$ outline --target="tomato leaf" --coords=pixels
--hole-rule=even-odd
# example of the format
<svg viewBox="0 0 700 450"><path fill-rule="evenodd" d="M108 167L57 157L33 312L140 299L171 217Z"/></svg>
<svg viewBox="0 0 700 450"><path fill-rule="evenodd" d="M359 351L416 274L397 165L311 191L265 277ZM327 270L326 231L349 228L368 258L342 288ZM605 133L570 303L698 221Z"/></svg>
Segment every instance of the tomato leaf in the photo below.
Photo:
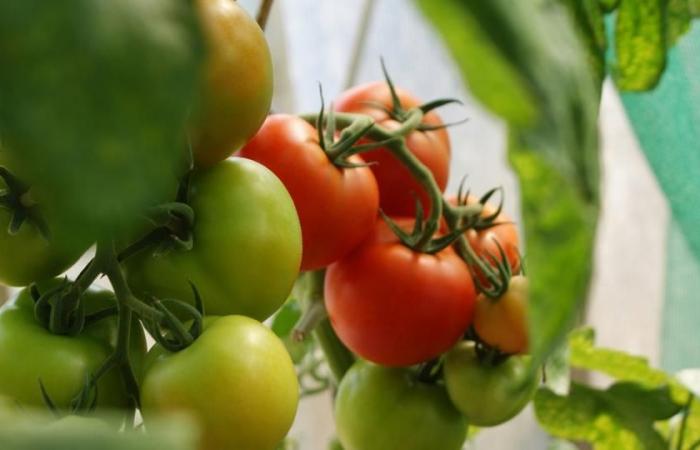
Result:
<svg viewBox="0 0 700 450"><path fill-rule="evenodd" d="M44 207L74 229L76 235L100 237L131 225L145 207L174 196L176 174L181 173L187 149L184 124L196 92L202 44L190 2L179 0L117 0L96 2L92 0L22 0L1 0L0 8L0 130L7 155L20 175L28 182Z"/></svg>
<svg viewBox="0 0 700 450"><path fill-rule="evenodd" d="M577 30L579 37L583 42L588 56L588 61L598 86L602 89L602 83L606 74L605 54L607 47L607 39L606 35L603 8L598 0L560 0L564 6L566 6L577 26Z"/></svg>
<svg viewBox="0 0 700 450"><path fill-rule="evenodd" d="M615 10L619 6L620 0L598 0L598 2L604 12L609 13Z"/></svg>
<svg viewBox="0 0 700 450"><path fill-rule="evenodd" d="M668 46L673 45L683 35L690 29L691 19L690 0L667 0L666 19L667 40Z"/></svg>
<svg viewBox="0 0 700 450"><path fill-rule="evenodd" d="M598 211L598 176L599 169L597 131L598 90L587 64L587 58L567 11L556 3L503 0L480 1L474 0L418 0L421 7L438 28L459 64L472 91L485 105L504 118L510 124L510 159L520 178L526 236L528 273L531 280L530 331L534 366L539 365L564 337L586 295L591 263L592 246ZM507 114L503 103L529 102L536 114L528 113L527 121L513 120L520 117ZM487 82L497 69L512 75L500 81L509 87L497 86L503 92L519 92L519 96L505 99L490 91L497 87ZM499 61L499 67L490 66L489 61Z"/></svg>
<svg viewBox="0 0 700 450"><path fill-rule="evenodd" d="M682 406L672 401L668 386L650 389L634 383L618 383L605 390L598 390L573 382L569 396L560 396L545 388L539 390L534 401L536 413L541 425L549 432L558 437L575 440L582 440L592 443L596 450L628 449L665 450L669 448L668 443L655 427L655 422L668 419L680 411Z"/></svg>
<svg viewBox="0 0 700 450"><path fill-rule="evenodd" d="M670 386L672 397L678 403L684 402L688 394L687 390L675 378L663 371L650 366L645 358L634 356L618 350L594 347L595 333L591 328L584 328L574 331L569 338L569 362L571 366L581 369L594 370L604 373L620 381L627 381L636 383L647 388L658 388L664 386Z"/></svg>
<svg viewBox="0 0 700 450"><path fill-rule="evenodd" d="M664 0L622 0L617 13L615 36L616 60L615 75L617 84L622 90L641 91L652 89L659 81L666 64L666 38Z"/></svg>
<svg viewBox="0 0 700 450"><path fill-rule="evenodd" d="M700 0L689 0L689 8L690 14L694 17L700 17Z"/></svg>

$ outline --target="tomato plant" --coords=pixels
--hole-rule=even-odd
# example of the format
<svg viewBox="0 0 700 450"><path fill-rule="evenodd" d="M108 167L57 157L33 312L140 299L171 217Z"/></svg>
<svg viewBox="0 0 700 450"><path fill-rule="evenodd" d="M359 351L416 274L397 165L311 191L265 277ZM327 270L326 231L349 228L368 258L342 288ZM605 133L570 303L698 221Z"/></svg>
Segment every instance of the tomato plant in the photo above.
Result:
<svg viewBox="0 0 700 450"><path fill-rule="evenodd" d="M338 437L345 450L385 450L389 449L416 450L460 450L465 439L467 425L464 419L451 403L443 386L419 382L410 370L399 368L387 368L364 362L357 362L346 374L338 389L335 406L335 418Z"/></svg>
<svg viewBox="0 0 700 450"><path fill-rule="evenodd" d="M464 333L471 322L476 294L467 265L449 247L435 254L419 253L401 244L385 223L380 222L370 237L348 256L328 268L325 283L325 299L329 317L335 331L346 346L365 359L388 366L407 366L431 359L450 348Z"/></svg>
<svg viewBox="0 0 700 450"><path fill-rule="evenodd" d="M49 396L58 408L67 409L72 399L79 394L89 376L98 369L114 349L117 343L117 322L115 317L109 317L86 326L78 336L72 337L52 334L34 319L34 302L29 289L25 289L0 309L0 396L5 396L23 408L42 407L44 403L39 384L40 379ZM115 367L99 379L97 386L97 408L127 408L130 403L118 371ZM88 314L115 305L114 293L106 291L87 291L81 298ZM146 345L142 328L133 325L130 343L130 357L136 369L140 369L146 350ZM60 283L54 280L39 284L39 290L49 289Z"/></svg>
<svg viewBox="0 0 700 450"><path fill-rule="evenodd" d="M269 168L281 179L294 201L301 225L303 246L302 270L312 270L322 268L339 259L355 247L371 232L377 217L379 198L376 181L369 167L346 168L334 165L319 143L318 131L299 117L279 114L269 116L256 136L241 150L240 155L257 161ZM362 160L356 155L347 160L351 164L361 164Z"/></svg>
<svg viewBox="0 0 700 450"><path fill-rule="evenodd" d="M209 166L228 157L254 135L266 117L271 104L273 78L271 58L267 42L261 29L235 0L196 0L196 6L206 43L207 53L202 84L200 104L192 130L192 143L195 162L200 166Z"/></svg>
<svg viewBox="0 0 700 450"><path fill-rule="evenodd" d="M241 316L227 316L222 318L211 317L206 320L204 332L192 345L177 353L170 353L157 344L148 354L144 379L142 385L142 404L146 425L151 417L163 413L190 413L202 430L202 449L224 449L229 448L274 450L290 428L296 412L299 389L292 361L283 344L270 330L255 320Z"/></svg>
<svg viewBox="0 0 700 450"><path fill-rule="evenodd" d="M528 278L518 275L510 279L507 291L497 299L492 299L481 293L477 298L474 316L474 329L482 341L504 353L514 354L526 352L528 347L527 311L528 295Z"/></svg>
<svg viewBox="0 0 700 450"><path fill-rule="evenodd" d="M416 197L420 200L425 211L429 210L430 200L426 191L411 175L408 171L387 149L379 148L361 155L365 161L374 163L371 168L377 180L380 194L380 206L387 215L413 217L415 212ZM336 111L367 114L379 124L391 131L400 127L400 123L387 112L393 110L392 94L386 82L373 82L354 87L344 92L334 101ZM450 143L447 131L443 128L429 131L414 130L406 136L407 147L431 172L438 186L444 191L448 180L450 156ZM396 92L404 110L420 106L421 102L407 91L397 88ZM438 127L444 125L436 112L429 112L423 118L423 125Z"/></svg>
<svg viewBox="0 0 700 450"><path fill-rule="evenodd" d="M161 298L189 299L193 296L189 282L196 286L203 300L206 313L215 315L244 314L263 321L282 305L290 291L298 273L301 256L301 235L299 221L291 198L278 178L268 169L256 162L241 158L231 158L212 167L195 173L192 177L189 188L189 203L197 216L193 231L194 247L190 250L175 250L157 257L147 250L130 257L126 263L128 281L138 295L155 295Z"/></svg>
<svg viewBox="0 0 700 450"><path fill-rule="evenodd" d="M450 398L454 404L466 418L468 423L478 426L494 426L509 420L521 411L532 398L539 382L530 369L528 356L512 356L502 362L496 363L481 361L474 342L461 342L447 353L444 363L444 379Z"/></svg>

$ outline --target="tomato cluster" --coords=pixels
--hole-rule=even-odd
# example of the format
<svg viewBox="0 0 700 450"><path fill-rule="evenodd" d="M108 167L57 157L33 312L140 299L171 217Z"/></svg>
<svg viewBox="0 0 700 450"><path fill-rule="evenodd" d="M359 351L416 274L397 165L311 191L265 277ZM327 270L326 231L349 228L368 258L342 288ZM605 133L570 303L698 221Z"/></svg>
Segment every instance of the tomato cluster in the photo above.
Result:
<svg viewBox="0 0 700 450"><path fill-rule="evenodd" d="M187 413L201 429L200 449L273 450L286 435L295 416L300 391L296 370L285 343L261 322L271 317L288 299L301 272L314 273L321 282L307 302L300 322L313 329L320 308L329 320L338 346L360 360L336 373L339 382L335 410L338 438L346 450L462 448L468 425L493 426L511 418L527 404L538 381L527 357L527 279L523 273L516 227L500 208L489 203L494 191L479 199L469 195L445 196L451 151L447 128L434 109L454 101L447 99L424 103L389 80L357 86L341 93L330 110L307 116L268 113L273 88L270 55L261 28L232 0L195 0L194 5L207 46L199 102L182 134L189 137L192 160L172 196L135 219L129 231L97 243L95 256L74 281L55 279L82 255L91 243L61 239L67 232L54 223L2 153L0 224L10 231L0 234L0 254L22 255L14 259L0 258L0 282L27 287L0 310L0 394L24 408L47 405L61 414L118 409L128 418L139 408L147 429L152 419L167 413ZM106 275L115 292L90 290L99 275ZM144 328L157 343L146 351Z"/></svg>

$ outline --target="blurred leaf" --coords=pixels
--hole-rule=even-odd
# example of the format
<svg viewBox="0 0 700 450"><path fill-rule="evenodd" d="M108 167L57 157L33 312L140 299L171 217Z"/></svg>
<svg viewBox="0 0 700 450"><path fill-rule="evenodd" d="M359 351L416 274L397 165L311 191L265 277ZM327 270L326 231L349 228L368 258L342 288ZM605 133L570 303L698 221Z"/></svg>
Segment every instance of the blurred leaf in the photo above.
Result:
<svg viewBox="0 0 700 450"><path fill-rule="evenodd" d="M547 450L579 450L579 447L572 443L568 441L560 439L553 439L547 448Z"/></svg>
<svg viewBox="0 0 700 450"><path fill-rule="evenodd" d="M668 450L668 444L654 426L656 421L668 419L679 411L682 406L673 402L667 387L649 389L634 383L618 383L603 391L584 386L573 382L569 396L560 396L545 388L539 390L534 401L536 413L541 425L549 432L557 437L592 443L595 450L639 449L654 450Z"/></svg>
<svg viewBox="0 0 700 450"><path fill-rule="evenodd" d="M587 64L587 58L568 13L558 3L511 0L419 0L420 5L442 34L461 68L475 96L510 124L510 159L520 178L527 247L527 261L531 284L529 313L533 367L538 366L560 341L574 321L580 305L586 296L591 263L592 247L598 210L599 170L597 131L598 91ZM512 75L500 81L507 86L498 86L500 92L519 92L517 96L504 98L493 91L496 87L485 81L494 75L496 69ZM512 109L537 111L524 122L519 115L506 114L505 105ZM490 65L489 61L500 61L497 69Z"/></svg>
<svg viewBox="0 0 700 450"><path fill-rule="evenodd" d="M598 2L604 12L608 13L613 11L619 6L620 0L598 0Z"/></svg>
<svg viewBox="0 0 700 450"><path fill-rule="evenodd" d="M544 385L554 392L561 395L567 394L569 389L571 379L570 368L568 358L568 345L559 345L549 356L546 361L544 368L546 378Z"/></svg>
<svg viewBox="0 0 700 450"><path fill-rule="evenodd" d="M700 17L700 0L689 0L689 9L692 16L696 17Z"/></svg>
<svg viewBox="0 0 700 450"><path fill-rule="evenodd" d="M696 396L700 398L700 368L696 368L694 369L685 369L679 372L674 377Z"/></svg>
<svg viewBox="0 0 700 450"><path fill-rule="evenodd" d="M568 10L577 26L578 35L583 42L588 56L588 61L599 89L602 90L602 84L605 77L606 70L605 61L605 54L607 47L607 40L605 32L604 12L599 0L561 0Z"/></svg>
<svg viewBox="0 0 700 450"><path fill-rule="evenodd" d="M51 214L72 227L76 235L97 237L128 227L146 206L168 199L173 195L177 176L182 170L187 148L183 128L196 91L201 53L201 43L191 3L184 0L117 0L105 1L83 0L0 0L0 129L10 164L33 188L33 194Z"/></svg>
<svg viewBox="0 0 700 450"><path fill-rule="evenodd" d="M675 378L661 370L651 367L646 359L641 357L630 355L622 351L604 348L598 348L594 347L595 333L592 328L582 328L571 333L569 340L569 363L574 367L602 372L620 381L626 381L633 382L648 388L658 388L664 386L670 386L672 397L676 403L682 404L687 399L687 391Z"/></svg>
<svg viewBox="0 0 700 450"><path fill-rule="evenodd" d="M691 21L690 0L667 0L666 13L667 22L666 26L667 34L667 44L669 47L677 42L678 39L687 32L690 28Z"/></svg>
<svg viewBox="0 0 700 450"><path fill-rule="evenodd" d="M50 420L41 415L24 415L4 419L0 425L0 447L4 450L157 450L195 450L197 446L197 434L189 421L170 419L166 421L155 420L149 425L147 433L139 431L118 431L118 427L113 426L94 418L70 417L56 421Z"/></svg>
<svg viewBox="0 0 700 450"><path fill-rule="evenodd" d="M623 90L634 91L642 91L652 89L659 81L666 64L666 38L664 0L621 0L617 14L615 34L616 62L615 76L618 87Z"/></svg>

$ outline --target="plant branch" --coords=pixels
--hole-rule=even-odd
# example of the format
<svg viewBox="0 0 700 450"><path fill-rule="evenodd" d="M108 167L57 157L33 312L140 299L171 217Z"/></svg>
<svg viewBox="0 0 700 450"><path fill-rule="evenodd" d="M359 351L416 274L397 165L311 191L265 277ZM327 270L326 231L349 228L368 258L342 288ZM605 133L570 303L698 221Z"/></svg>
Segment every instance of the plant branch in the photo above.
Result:
<svg viewBox="0 0 700 450"><path fill-rule="evenodd" d="M256 21L262 30L265 30L270 12L273 4L273 0L262 0L261 4L256 17Z"/></svg>

